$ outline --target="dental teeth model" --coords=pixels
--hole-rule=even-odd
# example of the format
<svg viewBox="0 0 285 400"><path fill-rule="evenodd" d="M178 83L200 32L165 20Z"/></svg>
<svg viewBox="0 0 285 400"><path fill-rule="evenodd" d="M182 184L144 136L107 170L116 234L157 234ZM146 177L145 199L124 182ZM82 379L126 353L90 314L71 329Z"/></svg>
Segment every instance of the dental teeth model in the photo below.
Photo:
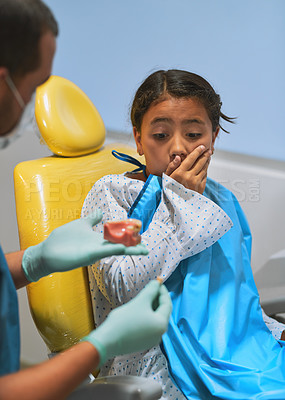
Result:
<svg viewBox="0 0 285 400"><path fill-rule="evenodd" d="M140 232L142 224L140 220L134 219L126 219L128 220L114 221L109 221L104 224L104 239L114 243L121 243L127 246L135 246L141 242L141 237Z"/></svg>

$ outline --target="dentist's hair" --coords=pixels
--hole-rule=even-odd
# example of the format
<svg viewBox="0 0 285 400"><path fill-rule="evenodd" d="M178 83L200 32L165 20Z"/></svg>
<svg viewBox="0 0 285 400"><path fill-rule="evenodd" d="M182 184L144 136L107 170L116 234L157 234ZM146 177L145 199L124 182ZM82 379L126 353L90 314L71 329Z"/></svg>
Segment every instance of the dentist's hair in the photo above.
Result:
<svg viewBox="0 0 285 400"><path fill-rule="evenodd" d="M39 41L42 35L49 31L56 37L58 34L58 25L56 20L50 9L40 0L0 0L0 67L6 67L12 76L22 76L31 71L35 70L40 65Z"/></svg>
<svg viewBox="0 0 285 400"><path fill-rule="evenodd" d="M143 118L145 114L151 106L159 103L165 100L170 96L176 98L194 98L199 100L203 104L212 123L212 131L215 132L219 126L224 131L228 133L220 124L220 118L230 123L234 123L234 118L227 116L221 112L222 103L220 97L209 83L205 79L198 75L187 71L173 69L168 71L158 70L147 77L138 89L134 98L131 109L131 121L133 126L140 132Z"/></svg>

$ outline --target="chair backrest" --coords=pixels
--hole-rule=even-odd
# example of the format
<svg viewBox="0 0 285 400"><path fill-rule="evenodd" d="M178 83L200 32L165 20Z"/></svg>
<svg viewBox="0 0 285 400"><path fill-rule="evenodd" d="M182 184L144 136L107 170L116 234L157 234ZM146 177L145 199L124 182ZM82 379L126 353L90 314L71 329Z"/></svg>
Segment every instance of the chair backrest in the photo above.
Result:
<svg viewBox="0 0 285 400"><path fill-rule="evenodd" d="M121 173L126 172L127 164L112 157L111 150L114 149L136 156L135 148L119 144L106 146L95 152L84 156L68 157L51 156L36 160L23 162L17 165L14 171L15 196L18 227L21 250L41 242L57 227L80 217L81 207L88 192L96 181L106 174ZM94 322L88 283L87 269L83 267L69 272L52 274L35 283L31 283L27 288L28 298L32 316L40 334L51 352L60 352L77 342L94 328ZM48 119L45 124L49 126ZM102 131L101 133L101 146L102 144ZM52 114L48 117L52 120ZM48 86L46 90L48 94Z"/></svg>
<svg viewBox="0 0 285 400"><path fill-rule="evenodd" d="M79 156L92 153L101 147L105 139L105 128L104 123L98 111L92 102L80 88L70 81L64 78L56 76L51 76L48 81L37 89L35 103L35 116L40 132L42 138L52 152L56 155L70 157Z"/></svg>

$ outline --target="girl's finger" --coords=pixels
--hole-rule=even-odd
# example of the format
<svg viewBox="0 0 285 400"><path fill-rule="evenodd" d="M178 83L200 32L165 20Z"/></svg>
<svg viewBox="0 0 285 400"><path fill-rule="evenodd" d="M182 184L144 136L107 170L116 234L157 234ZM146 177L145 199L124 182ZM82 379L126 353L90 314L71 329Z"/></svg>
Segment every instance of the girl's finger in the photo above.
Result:
<svg viewBox="0 0 285 400"><path fill-rule="evenodd" d="M200 145L191 152L185 159L182 164L182 167L184 171L188 171L192 169L195 165L203 156L207 151L204 145Z"/></svg>
<svg viewBox="0 0 285 400"><path fill-rule="evenodd" d="M181 157L178 155L176 155L173 161L169 163L169 164L165 172L166 175L170 176L181 164Z"/></svg>
<svg viewBox="0 0 285 400"><path fill-rule="evenodd" d="M207 171L208 168L210 163L211 153L212 152L207 152L202 155L202 156L197 162L194 166L192 170L195 175L197 176L204 173L205 169Z"/></svg>

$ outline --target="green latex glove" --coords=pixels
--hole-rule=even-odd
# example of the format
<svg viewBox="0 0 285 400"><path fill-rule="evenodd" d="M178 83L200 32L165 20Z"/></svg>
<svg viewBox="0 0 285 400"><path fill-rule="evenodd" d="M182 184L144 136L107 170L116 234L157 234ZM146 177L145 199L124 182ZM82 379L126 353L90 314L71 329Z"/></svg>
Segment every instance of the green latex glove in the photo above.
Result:
<svg viewBox="0 0 285 400"><path fill-rule="evenodd" d="M24 253L22 261L22 267L27 278L31 282L36 281L43 277L55 272L63 272L91 264L105 257L113 255L145 255L149 253L143 243L136 246L127 247L122 244L111 243L103 239L103 235L93 231L92 227L102 219L102 212L97 210L85 218L75 220L60 227L55 229L46 240L39 244L28 248Z"/></svg>
<svg viewBox="0 0 285 400"><path fill-rule="evenodd" d="M117 355L127 354L148 349L158 344L161 340L161 336L167 329L169 319L172 309L171 299L165 286L154 280L149 283L134 299L112 311L101 325L81 340L91 342L100 354L100 363L99 367L109 359Z"/></svg>

